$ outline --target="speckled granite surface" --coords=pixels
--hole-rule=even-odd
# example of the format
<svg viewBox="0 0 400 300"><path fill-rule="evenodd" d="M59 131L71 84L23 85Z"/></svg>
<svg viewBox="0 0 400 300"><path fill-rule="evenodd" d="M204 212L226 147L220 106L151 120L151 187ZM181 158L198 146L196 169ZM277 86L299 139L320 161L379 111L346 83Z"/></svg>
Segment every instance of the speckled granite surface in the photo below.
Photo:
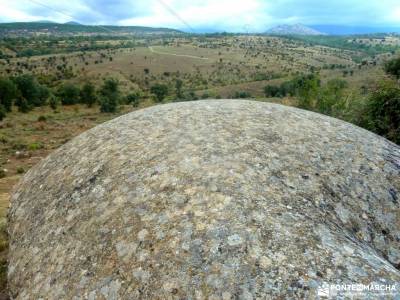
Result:
<svg viewBox="0 0 400 300"><path fill-rule="evenodd" d="M316 288L324 283L379 283L396 284L400 279L400 220L399 215L400 165L400 151L399 147L371 133L343 122L316 114L283 106L258 102L233 100L211 100L162 105L131 113L99 126L79 136L49 156L26 174L13 195L9 216L10 250L9 284L13 297L21 299L231 299L312 298L316 296Z"/></svg>

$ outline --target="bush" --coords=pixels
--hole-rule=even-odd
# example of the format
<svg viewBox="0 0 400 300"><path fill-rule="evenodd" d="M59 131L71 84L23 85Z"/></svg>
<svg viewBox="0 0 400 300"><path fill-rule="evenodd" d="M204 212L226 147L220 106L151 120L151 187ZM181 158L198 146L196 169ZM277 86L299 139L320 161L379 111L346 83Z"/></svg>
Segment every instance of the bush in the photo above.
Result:
<svg viewBox="0 0 400 300"><path fill-rule="evenodd" d="M126 104L130 104L134 107L138 107L140 102L141 94L139 91L136 91L131 93L126 96L126 101L125 99Z"/></svg>
<svg viewBox="0 0 400 300"><path fill-rule="evenodd" d="M18 167L17 170L17 174L21 174L25 173L25 171L23 167Z"/></svg>
<svg viewBox="0 0 400 300"><path fill-rule="evenodd" d="M251 94L249 92L243 91L236 91L234 97L236 99L238 99L251 98Z"/></svg>
<svg viewBox="0 0 400 300"><path fill-rule="evenodd" d="M43 145L41 143L35 142L30 144L29 144L27 148L29 149L27 150L34 151L44 148L43 147Z"/></svg>
<svg viewBox="0 0 400 300"><path fill-rule="evenodd" d="M17 87L14 82L6 78L1 78L0 81L0 103L7 112L10 112L12 107L13 101L16 98L17 94Z"/></svg>
<svg viewBox="0 0 400 300"><path fill-rule="evenodd" d="M156 84L152 86L150 90L152 94L154 94L157 102L162 102L166 96L168 92L168 87L164 84Z"/></svg>
<svg viewBox="0 0 400 300"><path fill-rule="evenodd" d="M281 97L286 97L287 95L294 96L296 91L295 84L295 83L292 79L292 81L283 82L280 86L269 85L265 86L264 91L265 96L268 97L278 97L283 98Z"/></svg>
<svg viewBox="0 0 400 300"><path fill-rule="evenodd" d="M16 101L15 103L18 108L19 111L23 113L27 113L28 112L32 109L32 105L29 104L27 100L23 96L19 96Z"/></svg>
<svg viewBox="0 0 400 300"><path fill-rule="evenodd" d="M79 102L80 91L79 88L75 86L76 85L70 83L66 83L60 87L57 94L60 99L61 99L61 103L64 105L71 105L75 104Z"/></svg>
<svg viewBox="0 0 400 300"><path fill-rule="evenodd" d="M89 107L92 107L97 101L97 97L94 85L92 83L88 82L86 83L85 83L80 93L80 101L85 104Z"/></svg>
<svg viewBox="0 0 400 300"><path fill-rule="evenodd" d="M175 85L176 95L177 99L182 99L184 96L182 92L183 85L183 81L180 79L176 79Z"/></svg>
<svg viewBox="0 0 400 300"><path fill-rule="evenodd" d="M302 75L297 77L292 81L294 93L297 97L299 101L298 106L305 109L313 109L313 102L317 97L320 85L320 80L318 76L314 74L309 74L307 75Z"/></svg>
<svg viewBox="0 0 400 300"><path fill-rule="evenodd" d="M278 86L268 85L264 87L264 93L266 97L281 97L282 95L280 88Z"/></svg>
<svg viewBox="0 0 400 300"><path fill-rule="evenodd" d="M54 95L51 95L49 98L49 104L50 106L54 111L57 110L58 106L60 105L60 101L59 98Z"/></svg>
<svg viewBox="0 0 400 300"><path fill-rule="evenodd" d="M319 93L316 99L315 110L321 113L326 114L331 116L340 117L344 113L345 107L345 103L344 90L348 85L347 81L340 79L331 79L326 85L320 89Z"/></svg>
<svg viewBox="0 0 400 300"><path fill-rule="evenodd" d="M49 88L48 87L43 85L39 85L38 88L38 93L39 93L38 97L38 101L35 103L33 103L35 107L36 106L43 106L47 104L47 101L51 93Z"/></svg>
<svg viewBox="0 0 400 300"><path fill-rule="evenodd" d="M19 99L26 99L26 105L21 101L15 104L22 104L26 106L20 109L21 111L25 111L30 109L34 106L41 106L46 104L47 99L50 94L48 88L39 84L35 78L31 75L22 75L15 78L14 77L14 81L19 91Z"/></svg>
<svg viewBox="0 0 400 300"><path fill-rule="evenodd" d="M100 91L101 98L100 99L100 111L105 113L109 113L116 112L117 109L119 104L120 96L119 87L119 83L117 80L113 79L108 79L106 80L105 80L102 87Z"/></svg>
<svg viewBox="0 0 400 300"><path fill-rule="evenodd" d="M391 75L397 78L398 80L400 77L400 57L388 61L385 65L385 69L386 73Z"/></svg>
<svg viewBox="0 0 400 300"><path fill-rule="evenodd" d="M373 92L367 101L363 115L359 125L378 134L383 136L400 145L400 87L395 81L386 81L381 83L379 87Z"/></svg>

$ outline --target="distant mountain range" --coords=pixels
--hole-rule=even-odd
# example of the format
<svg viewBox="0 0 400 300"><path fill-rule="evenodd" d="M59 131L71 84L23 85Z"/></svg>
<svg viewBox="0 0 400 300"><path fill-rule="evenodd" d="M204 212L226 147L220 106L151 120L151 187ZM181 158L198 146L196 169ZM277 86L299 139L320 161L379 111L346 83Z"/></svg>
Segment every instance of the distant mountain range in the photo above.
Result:
<svg viewBox="0 0 400 300"><path fill-rule="evenodd" d="M266 32L267 34L282 35L325 35L325 33L319 31L313 28L306 26L302 24L297 24L293 25L279 25L270 29Z"/></svg>
<svg viewBox="0 0 400 300"><path fill-rule="evenodd" d="M37 21L29 22L32 23L49 24L59 24L76 25L84 25L79 23L78 22L72 21L71 21L63 23L58 23L53 21L47 20L41 20ZM1 26L1 22L0 24Z"/></svg>
<svg viewBox="0 0 400 300"><path fill-rule="evenodd" d="M334 25L312 25L308 26L301 24L297 24L293 25L281 25L274 27L270 29L266 32L267 34L286 35L352 35L363 34L386 33L400 33L400 27L374 27L356 26Z"/></svg>
<svg viewBox="0 0 400 300"><path fill-rule="evenodd" d="M138 26L114 26L106 25L102 26L92 25L83 25L76 22L69 22L62 24L56 23L49 21L42 21L38 22L26 22L4 23L0 23L0 37L4 37L13 36L17 37L32 36L47 34L62 36L85 35L162 35L179 35L184 33L178 30L166 28L158 28Z"/></svg>
<svg viewBox="0 0 400 300"><path fill-rule="evenodd" d="M379 26L373 27L362 26L338 25L312 25L311 27L316 30L332 35L344 35L363 34L386 33L400 33L400 26L398 27Z"/></svg>
<svg viewBox="0 0 400 300"><path fill-rule="evenodd" d="M172 35L181 34L185 33L179 30L167 28L158 28L138 26L122 26L106 25L102 26L92 25L84 25L74 21L70 21L62 24L47 20L41 20L34 22L26 22L0 23L0 37L17 36L34 36L44 34L49 34L62 36L81 35L164 35L168 34ZM400 33L400 27L371 27L355 26L333 25L313 25L293 24L295 25L284 24L269 29L264 33L274 35L310 35L314 36L321 35L349 35L383 33ZM211 27L205 28L196 28L195 33L199 34L204 33L216 33L216 30Z"/></svg>

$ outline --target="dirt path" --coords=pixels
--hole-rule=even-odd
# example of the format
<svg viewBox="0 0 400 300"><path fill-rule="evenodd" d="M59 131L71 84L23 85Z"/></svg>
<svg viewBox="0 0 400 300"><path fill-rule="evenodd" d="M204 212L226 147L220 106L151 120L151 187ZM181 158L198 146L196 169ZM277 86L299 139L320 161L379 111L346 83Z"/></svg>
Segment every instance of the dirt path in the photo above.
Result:
<svg viewBox="0 0 400 300"><path fill-rule="evenodd" d="M196 59L209 60L209 58L205 57L196 56L188 55L179 54L163 52L161 51L154 50L153 47L150 46L148 47L151 52L156 54L167 55L175 56L180 57L185 57L192 58Z"/></svg>

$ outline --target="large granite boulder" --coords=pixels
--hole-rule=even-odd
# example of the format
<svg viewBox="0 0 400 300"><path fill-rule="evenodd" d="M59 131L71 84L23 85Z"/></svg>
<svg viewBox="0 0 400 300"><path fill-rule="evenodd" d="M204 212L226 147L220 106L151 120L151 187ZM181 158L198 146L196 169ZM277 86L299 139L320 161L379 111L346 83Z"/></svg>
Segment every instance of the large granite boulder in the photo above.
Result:
<svg viewBox="0 0 400 300"><path fill-rule="evenodd" d="M74 139L49 156L26 174L14 193L9 214L10 250L8 278L12 298L24 299L262 299L315 297L319 287L329 284L395 285L400 279L400 213L399 208L400 174L400 148L381 137L347 123L314 113L273 104L234 100L211 100L161 105L130 113L92 129Z"/></svg>

